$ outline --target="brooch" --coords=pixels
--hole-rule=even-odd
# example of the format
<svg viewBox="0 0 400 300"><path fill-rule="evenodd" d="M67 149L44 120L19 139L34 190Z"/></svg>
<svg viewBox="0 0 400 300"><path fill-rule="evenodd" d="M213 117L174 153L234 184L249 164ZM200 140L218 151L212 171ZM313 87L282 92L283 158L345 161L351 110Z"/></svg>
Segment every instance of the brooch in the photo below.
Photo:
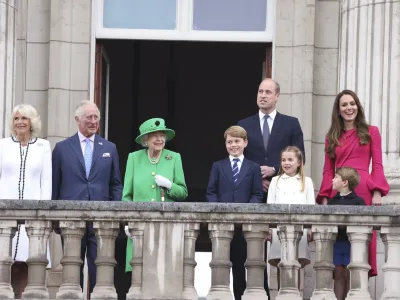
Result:
<svg viewBox="0 0 400 300"><path fill-rule="evenodd" d="M171 160L172 158L172 156L168 154L169 155L167 155L164 157L168 160Z"/></svg>

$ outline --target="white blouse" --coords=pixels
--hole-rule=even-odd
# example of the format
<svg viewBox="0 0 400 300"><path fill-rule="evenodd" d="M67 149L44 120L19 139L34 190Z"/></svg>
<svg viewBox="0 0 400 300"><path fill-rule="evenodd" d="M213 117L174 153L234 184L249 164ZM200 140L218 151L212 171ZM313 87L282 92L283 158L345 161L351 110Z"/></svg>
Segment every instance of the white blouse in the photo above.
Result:
<svg viewBox="0 0 400 300"><path fill-rule="evenodd" d="M50 143L46 140L38 138L31 140L28 146L20 147L20 143L14 138L10 137L8 138L0 139L0 199L17 200L51 200L52 188L52 173L51 150ZM18 231L13 239L12 258L18 261L26 261L29 253L29 240L26 233L24 225L20 225L20 230L17 255L15 257L15 251ZM49 251L48 258L50 263Z"/></svg>
<svg viewBox="0 0 400 300"><path fill-rule="evenodd" d="M268 191L267 204L307 204L314 205L315 203L314 186L311 178L305 176L305 188L303 192L301 192L301 180L300 175L290 176L283 174L280 176L276 176L272 178Z"/></svg>

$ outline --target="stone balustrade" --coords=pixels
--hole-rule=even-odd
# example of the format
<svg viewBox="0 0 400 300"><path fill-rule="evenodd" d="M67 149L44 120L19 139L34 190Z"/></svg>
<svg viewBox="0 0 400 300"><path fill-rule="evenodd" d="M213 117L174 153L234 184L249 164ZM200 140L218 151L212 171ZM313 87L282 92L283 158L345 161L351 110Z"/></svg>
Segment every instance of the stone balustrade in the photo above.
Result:
<svg viewBox="0 0 400 300"><path fill-rule="evenodd" d="M128 224L133 244L133 256L131 262L133 269L131 288L127 294L127 299L199 299L194 285L195 255L195 245L201 224L207 224L212 246L211 285L207 299L232 300L233 296L229 288L229 271L232 265L229 259L230 243L236 227L241 227L247 242L247 287L243 300L267 299L263 287L263 280L265 241L269 228L277 228L281 240L280 287L276 300L302 299L298 290L299 264L297 260L298 246L304 228L311 228L316 247L316 258L315 263L316 281L312 300L334 299L332 275L333 267L333 246L339 225L346 225L348 235L352 245L350 269L351 285L347 299L371 299L368 290L368 243L373 230L379 230L385 245L386 253L385 263L383 267L385 291L381 299L400 299L400 206L375 207L242 204L175 203L143 203L64 201L12 201L2 200L0 204L0 299L14 299L10 283L11 259L11 244L18 222L24 221L30 241L28 284L23 295L23 299L48 299L49 295L45 283L47 241L53 225L57 223L61 230L64 242L63 270L62 283L56 295L56 299L82 299L83 295L79 285L80 251L80 241L88 222L92 222L98 242L98 256L96 262L98 273L96 286L91 296L92 299L117 299L114 283L115 250L114 243L120 227Z"/></svg>

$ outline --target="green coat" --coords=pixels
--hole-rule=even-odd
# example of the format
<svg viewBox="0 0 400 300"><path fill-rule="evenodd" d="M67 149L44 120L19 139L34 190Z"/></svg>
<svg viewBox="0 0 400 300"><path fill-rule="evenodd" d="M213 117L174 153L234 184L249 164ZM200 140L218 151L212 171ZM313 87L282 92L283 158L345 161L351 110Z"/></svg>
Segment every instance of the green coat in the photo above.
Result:
<svg viewBox="0 0 400 300"><path fill-rule="evenodd" d="M156 164L151 164L147 155L147 149L130 153L128 159L126 167L122 201L143 202L161 202L161 189L155 182L154 175L161 175L172 181L172 185L171 189L165 192L165 202L171 202L178 200L184 200L188 195L187 187L185 181L181 158L180 154L169 150L163 149L159 162ZM126 272L133 270L130 264L132 257L132 240L128 238L126 257Z"/></svg>

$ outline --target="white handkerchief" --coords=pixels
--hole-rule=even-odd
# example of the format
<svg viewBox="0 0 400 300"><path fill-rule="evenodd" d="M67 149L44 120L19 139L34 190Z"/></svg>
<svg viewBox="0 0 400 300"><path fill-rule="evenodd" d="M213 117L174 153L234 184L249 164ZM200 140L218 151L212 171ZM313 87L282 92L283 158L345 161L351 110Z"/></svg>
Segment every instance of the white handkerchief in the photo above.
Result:
<svg viewBox="0 0 400 300"><path fill-rule="evenodd" d="M110 157L110 153L103 153L103 157Z"/></svg>

